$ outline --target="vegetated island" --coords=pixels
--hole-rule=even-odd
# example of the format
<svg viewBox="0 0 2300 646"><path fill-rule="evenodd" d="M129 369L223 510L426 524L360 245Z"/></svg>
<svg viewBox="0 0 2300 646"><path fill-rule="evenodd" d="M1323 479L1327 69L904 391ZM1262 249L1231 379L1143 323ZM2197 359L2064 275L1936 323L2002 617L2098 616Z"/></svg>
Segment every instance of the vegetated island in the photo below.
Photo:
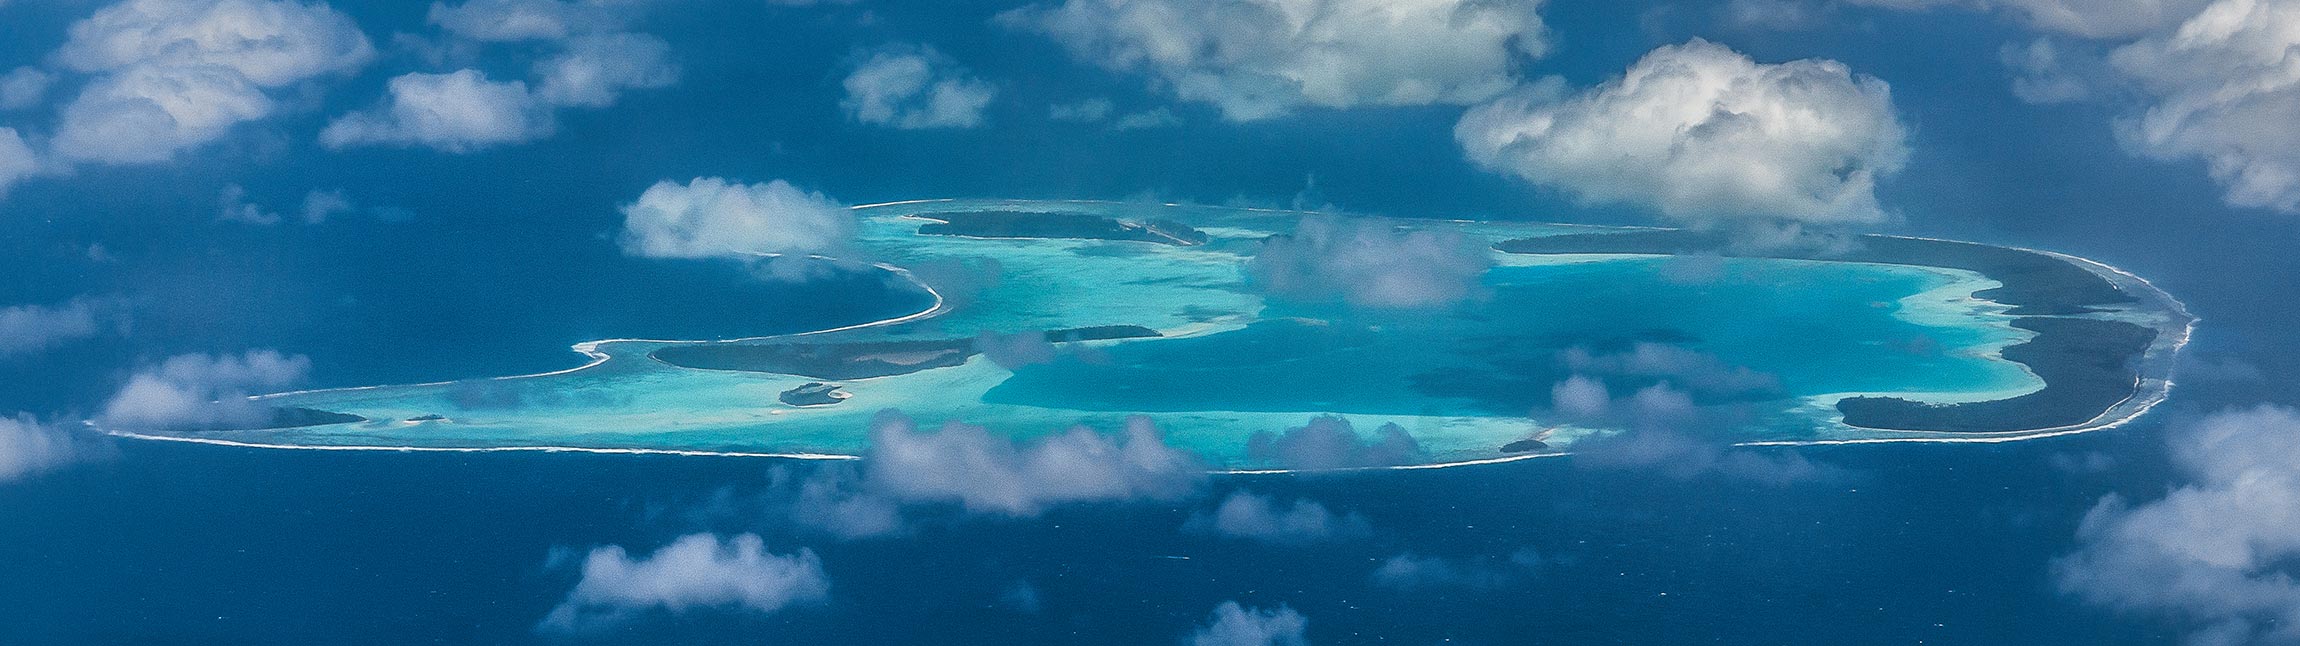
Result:
<svg viewBox="0 0 2300 646"><path fill-rule="evenodd" d="M990 211L971 211L923 214L912 217L933 221L919 227L918 234L994 238L1055 238L1150 242L1179 246L1205 245L1210 239L1210 235L1182 223L1161 219L1129 221L1092 214L1068 212Z"/></svg>
<svg viewBox="0 0 2300 646"><path fill-rule="evenodd" d="M663 347L648 355L660 362L684 368L744 371L794 375L828 381L851 380L907 374L928 369L961 365L979 352L976 338L945 338L935 339L835 342L712 343ZM1137 325L1110 325L1047 331L1046 340L1055 343L1163 336L1157 331Z"/></svg>
<svg viewBox="0 0 2300 646"><path fill-rule="evenodd" d="M1849 397L1836 404L1846 425L1873 429L1981 433L2035 430L2085 424L2134 395L2140 383L2138 360L2154 343L2158 331L2132 322L2076 317L2138 300L2104 277L2061 258L2032 251L1957 241L1866 235L1854 237L1852 247L1824 252L1799 249L1736 251L1721 233L1680 230L1642 230L1633 232L1577 234L1508 240L1494 245L1499 252L1527 254L1716 254L1724 256L1841 261L1935 267L1970 270L2002 284L1974 295L2009 306L2008 314L2019 316L2011 325L2038 333L2032 339L2003 349L2003 358L2023 364L2046 383L2039 391L2001 400L1933 405L1894 397Z"/></svg>

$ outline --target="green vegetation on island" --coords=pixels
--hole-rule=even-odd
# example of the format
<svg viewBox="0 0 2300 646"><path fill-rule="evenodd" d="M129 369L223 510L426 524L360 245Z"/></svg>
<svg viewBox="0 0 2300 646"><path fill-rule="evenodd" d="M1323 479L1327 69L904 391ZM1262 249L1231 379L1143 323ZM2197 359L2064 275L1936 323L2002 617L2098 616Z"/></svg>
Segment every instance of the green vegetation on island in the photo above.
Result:
<svg viewBox="0 0 2300 646"><path fill-rule="evenodd" d="M2101 312L2102 308L2136 301L2106 278L2062 258L2039 252L1958 241L1867 235L1855 236L1848 247L1823 251L1807 249L1737 250L1722 233L1681 230L1643 230L1618 233L1573 234L1508 240L1494 245L1498 251L1526 254L1714 254L1722 256L1841 261L1967 269L2002 284L1973 295L2009 306L2014 326L2037 332L2036 338L2004 349L2003 358L2023 364L2047 384L2041 390L2008 399L1950 404L1931 404L1890 397L1852 397L1837 403L1847 425L1861 428L1972 433L2019 431L2083 424L2133 395L2140 384L2136 361L2149 349L2157 333L2147 327L2120 321L2068 317Z"/></svg>

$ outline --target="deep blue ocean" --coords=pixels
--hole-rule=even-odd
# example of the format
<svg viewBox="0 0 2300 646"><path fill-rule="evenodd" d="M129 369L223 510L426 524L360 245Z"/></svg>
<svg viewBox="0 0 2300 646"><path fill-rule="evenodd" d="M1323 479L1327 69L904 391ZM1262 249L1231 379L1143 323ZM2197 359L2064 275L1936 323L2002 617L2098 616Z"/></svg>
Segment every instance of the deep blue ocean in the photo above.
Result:
<svg viewBox="0 0 2300 646"><path fill-rule="evenodd" d="M707 512L766 488L779 461L665 456L347 453L118 442L108 458L0 485L0 644L491 644L557 641L532 629L576 580L552 555L611 543L645 549L698 530L759 532L777 553L805 546L821 553L834 589L829 604L763 615L700 611L589 637L609 643L1174 643L1224 600L1300 610L1316 643L1655 644L2173 644L2188 626L2086 606L2054 590L2049 562L2074 548L2077 520L2106 493L2153 499L2169 486L2160 434L2166 423L2224 407L2285 400L2300 382L2299 297L2300 233L2287 216L2225 209L2200 164L2152 162L2120 153L2094 108L2025 106L2007 94L1996 48L2020 34L1978 13L1876 14L1859 35L1718 33L1659 4L1556 1L1542 10L1562 40L1537 71L1593 84L1657 45L1709 35L1765 61L1825 55L1891 81L1917 156L1879 194L1905 216L1891 231L2044 247L2099 259L2151 278L2204 318L2190 353L2211 362L2240 356L2260 377L2185 380L2166 405L2138 423L2108 432L2012 444L1791 448L1829 475L1787 485L1598 468L1564 459L1404 473L1218 478L1192 503L1065 506L1031 521L937 515L904 537L835 542L748 514ZM788 332L868 320L914 307L869 280L774 286L727 264L626 259L614 245L615 209L657 180L716 175L752 181L785 178L852 203L945 196L1186 200L1284 205L1309 186L1340 208L1392 215L1641 223L1629 210L1587 207L1471 168L1452 143L1453 107L1320 113L1248 127L1218 122L1205 106L1178 106L1189 128L1108 133L1045 121L1045 104L1104 94L1129 107L1157 105L1139 80L1067 63L1054 45L983 26L1005 3L960 3L858 19L866 7L831 7L828 19L751 2L662 12L644 26L675 37L687 74L676 88L630 94L616 111L563 113L556 137L462 157L385 148L330 153L311 141L324 117L373 102L382 72L176 165L86 169L17 186L0 208L0 304L58 302L86 294L135 302L134 329L27 358L0 358L0 409L66 420L89 414L136 367L176 353L272 348L313 358L312 387L427 381L553 370L581 363L566 345L609 336L712 338ZM920 40L1012 82L985 130L893 133L841 121L831 99L854 46ZM1233 488L1314 499L1367 517L1372 538L1318 547L1273 547L1176 531L1188 516ZM1402 592L1370 584L1380 560L1401 553L1499 559L1524 548L1541 558L1488 585ZM217 192L228 182L281 209L313 188L344 187L363 210L321 225L258 228L215 221ZM0 68L39 61L89 3L11 3ZM388 29L424 30L422 3L337 3L383 39ZM1034 613L1006 599L1019 584L1038 591Z"/></svg>
<svg viewBox="0 0 2300 646"><path fill-rule="evenodd" d="M118 459L0 489L0 552L10 555L0 586L0 631L10 643L306 644L556 642L531 630L574 582L571 569L546 567L552 550L606 544L654 545L702 529L759 531L778 552L804 542L822 555L834 589L830 604L767 615L699 611L587 637L609 643L1169 643L1223 600L1293 607L1311 619L1309 636L1321 643L1781 644L2148 644L2173 642L2177 632L2071 603L2055 593L2044 563L2066 549L2078 518L2105 489L2148 490L2154 466L2122 458L2110 473L2069 473L2051 458L2095 450L2125 457L2150 452L2141 434L2114 433L2011 445L1804 449L1843 474L1791 486L1658 478L1647 472L1580 469L1565 459L1360 477L1225 477L1213 486L1318 498L1371 519L1373 539L1318 547L1272 546L1176 531L1192 509L1146 505L1066 507L1037 520L941 519L904 538L838 542L792 535L788 528L696 516L716 494L764 488L766 461L658 456L361 454L125 444ZM1397 552L1493 559L1528 547L1541 562L1491 586L1400 591L1371 584L1371 571ZM1027 582L1043 601L1033 613L1003 601L1016 582Z"/></svg>

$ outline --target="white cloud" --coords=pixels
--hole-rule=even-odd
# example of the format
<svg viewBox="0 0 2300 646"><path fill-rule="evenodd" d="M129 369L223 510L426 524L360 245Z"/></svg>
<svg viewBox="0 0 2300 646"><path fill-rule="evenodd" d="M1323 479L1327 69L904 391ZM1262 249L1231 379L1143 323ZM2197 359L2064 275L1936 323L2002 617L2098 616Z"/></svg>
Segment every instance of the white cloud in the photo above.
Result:
<svg viewBox="0 0 2300 646"><path fill-rule="evenodd" d="M1674 345L1650 342L1636 342L1625 352L1598 354L1578 346L1560 352L1560 364L1574 372L1608 376L1625 376L1659 378L1706 396L1731 397L1776 395L1782 390L1778 377L1742 366L1731 365L1713 355Z"/></svg>
<svg viewBox="0 0 2300 646"><path fill-rule="evenodd" d="M801 478L793 470L778 470L768 506L801 525L839 538L852 539L898 535L910 530L906 512L921 508L1008 517L1031 517L1057 505L1142 500L1177 500L1193 493L1204 476L1204 466L1192 455L1165 445L1157 430L1144 418L1131 418L1124 433L1110 437L1083 427L1022 442L994 436L981 427L952 422L935 431L923 431L890 410L874 422L871 444L860 460L850 463L816 465Z"/></svg>
<svg viewBox="0 0 2300 646"><path fill-rule="evenodd" d="M1274 434L1268 431L1257 431L1249 438L1248 451L1251 457L1272 462L1285 468L1309 471L1411 464L1426 456L1415 439L1401 427L1393 423L1381 426L1372 438L1361 437L1346 418L1335 416L1313 417L1306 426L1290 428L1282 433Z"/></svg>
<svg viewBox="0 0 2300 646"><path fill-rule="evenodd" d="M1191 635L1189 642L1192 646L1308 646L1305 635L1307 620L1303 615L1283 605L1273 609L1247 608L1234 601L1226 601L1218 606L1205 624Z"/></svg>
<svg viewBox="0 0 2300 646"><path fill-rule="evenodd" d="M1336 514L1315 500L1297 499L1289 506L1281 505L1270 497L1245 491L1236 491L1226 497L1211 514L1198 513L1185 523L1185 530L1280 544L1302 544L1361 537L1371 534L1371 527L1362 515L1356 513Z"/></svg>
<svg viewBox="0 0 2300 646"><path fill-rule="evenodd" d="M951 421L937 431L919 431L909 419L892 414L881 419L872 430L871 445L864 457L866 476L873 490L904 501L956 503L970 511L1019 516L1035 515L1048 506L1064 503L1148 499L1177 499L1191 492L1204 476L1204 467L1194 456L1165 444L1158 430L1145 417L1130 417L1122 434L1112 437L1081 426L1024 443L990 435L985 428Z"/></svg>
<svg viewBox="0 0 2300 646"><path fill-rule="evenodd" d="M1489 589L1504 587L1520 580L1526 572L1538 566L1541 561L1537 553L1529 548L1516 551L1504 558L1447 558L1410 553L1402 553L1385 560L1373 573L1372 580L1377 585L1404 590L1450 587Z"/></svg>
<svg viewBox="0 0 2300 646"><path fill-rule="evenodd" d="M2300 644L2300 584L2292 567L2300 553L2300 413L2285 407L2264 406L2212 415L2193 423L2177 425L2170 436L2173 464L2188 481L2156 500L2135 504L2112 493L2087 513L2078 531L2079 550L2056 561L2053 569L2061 589L2095 604L2136 612L2169 614L2196 628L2189 644Z"/></svg>
<svg viewBox="0 0 2300 646"><path fill-rule="evenodd" d="M431 4L427 17L430 22L457 36L478 41L561 40L580 33L604 31L619 28L624 19L614 4L599 2L565 2L558 0L473 0L457 5Z"/></svg>
<svg viewBox="0 0 2300 646"><path fill-rule="evenodd" d="M892 535L906 531L900 501L874 491L852 465L819 465L800 483L797 497L790 509L791 519L800 524L827 532L837 537L850 539Z"/></svg>
<svg viewBox="0 0 2300 646"><path fill-rule="evenodd" d="M1151 75L1157 86L1185 100L1212 103L1232 122L1279 117L1305 107L1336 108L1472 103L1488 99L1514 85L1517 61L1545 54L1548 44L1537 1L1409 0L1068 0L1059 5L1033 5L1001 14L1000 21L1008 26L1044 33L1062 44L1074 57L1110 69Z"/></svg>
<svg viewBox="0 0 2300 646"><path fill-rule="evenodd" d="M30 107L39 103L46 95L47 90L54 80L54 75L30 66L22 66L14 69L4 75L0 75L0 110L16 110Z"/></svg>
<svg viewBox="0 0 2300 646"><path fill-rule="evenodd" d="M307 192L301 204L300 213L301 219L307 224L319 224L337 215L352 212L354 205L342 189L313 189Z"/></svg>
<svg viewBox="0 0 2300 646"><path fill-rule="evenodd" d="M310 361L301 355L283 355L271 350L256 350L237 355L180 354L138 372L108 400L98 421L113 428L138 429L185 426L202 427L259 424L266 421L271 409L246 397L253 392L280 389L303 380L310 370Z"/></svg>
<svg viewBox="0 0 2300 646"><path fill-rule="evenodd" d="M612 33L578 37L568 42L565 49L553 57L537 64L536 75L541 79L536 94L537 99L555 105L600 108L614 104L623 90L669 87L678 80L680 69L670 62L670 48L666 42L652 35L632 33Z"/></svg>
<svg viewBox="0 0 2300 646"><path fill-rule="evenodd" d="M139 66L97 78L65 107L51 147L62 160L124 164L164 162L178 151L221 139L235 125L269 117L277 107L274 101L247 78L223 67L179 67Z"/></svg>
<svg viewBox="0 0 2300 646"><path fill-rule="evenodd" d="M1552 387L1552 408L1557 412L1571 419L1594 419L1604 416L1610 408L1610 395L1607 387L1602 381L1581 375L1574 375Z"/></svg>
<svg viewBox="0 0 2300 646"><path fill-rule="evenodd" d="M1011 370L1025 366L1050 363L1061 357L1061 351L1047 337L1044 332L1030 331L1012 334L1000 334L985 329L975 340L974 349L999 366Z"/></svg>
<svg viewBox="0 0 2300 646"><path fill-rule="evenodd" d="M12 418L0 417L0 483L50 470L102 454L102 446L63 430L41 423L29 416L21 414Z"/></svg>
<svg viewBox="0 0 2300 646"><path fill-rule="evenodd" d="M36 152L28 145L14 128L0 127L0 197L5 197L9 189L16 182L31 175L39 169L40 162Z"/></svg>
<svg viewBox="0 0 2300 646"><path fill-rule="evenodd" d="M1482 294L1480 280L1492 262L1490 250L1456 233L1402 228L1403 222L1311 214L1300 219L1294 232L1267 238L1246 267L1256 287L1281 298L1311 301L1337 300L1361 307L1407 309L1447 307Z"/></svg>
<svg viewBox="0 0 2300 646"><path fill-rule="evenodd" d="M226 185L220 192L218 199L219 207L218 220L256 225L269 225L276 224L281 220L279 215L247 200L245 188L237 184Z"/></svg>
<svg viewBox="0 0 2300 646"><path fill-rule="evenodd" d="M1093 97L1072 103L1056 104L1049 107L1049 118L1058 121L1086 123L1098 122L1108 119L1115 109L1115 104L1109 98Z"/></svg>
<svg viewBox="0 0 2300 646"><path fill-rule="evenodd" d="M70 40L56 52L55 60L67 69L99 75L63 110L53 145L57 156L66 160L121 164L164 161L178 151L221 139L233 125L270 117L277 107L266 92L325 76L350 72L363 66L375 55L367 38L349 18L324 4L307 4L285 0L128 0L100 10L70 27Z"/></svg>
<svg viewBox="0 0 2300 646"><path fill-rule="evenodd" d="M269 209L248 199L246 190L238 184L225 185L219 194L219 220L261 226L280 224L290 213L306 224L320 224L332 217L356 210L355 206L342 189L313 189L306 192L297 210L285 213Z"/></svg>
<svg viewBox="0 0 2300 646"><path fill-rule="evenodd" d="M949 58L929 47L914 48L898 47L874 53L860 63L842 82L846 95L840 104L850 118L862 123L888 126L902 129L969 128L983 125L983 110L997 94L997 86L976 78Z"/></svg>
<svg viewBox="0 0 2300 646"><path fill-rule="evenodd" d="M1643 389L1613 407L1630 418L1630 429L1575 442L1574 464L1581 467L1648 472L1679 480L1715 477L1781 486L1826 479L1839 474L1836 469L1809 461L1793 449L1781 447L1747 448L1731 447L1730 442L1686 430L1699 423L1700 410L1682 393L1661 384Z"/></svg>
<svg viewBox="0 0 2300 646"><path fill-rule="evenodd" d="M108 317L108 304L104 301L86 298L78 298L53 306L30 304L0 308L0 358L37 353L67 342L93 337L100 332L101 321Z"/></svg>
<svg viewBox="0 0 2300 646"><path fill-rule="evenodd" d="M670 87L682 74L664 39L648 34L621 31L639 5L613 2L563 2L556 0L476 0L458 5L432 4L428 19L460 40L445 47L476 49L478 43L528 41L544 42L550 54L532 65L532 80L491 80L486 73L472 67L449 73L408 73L392 79L381 105L336 117L321 134L322 144L336 149L366 145L423 146L450 153L463 153L550 137L556 128L555 109L571 107L596 109L613 106L626 90Z"/></svg>
<svg viewBox="0 0 2300 646"><path fill-rule="evenodd" d="M2008 44L2000 49L2000 60L2012 75L2011 89L2015 96L2028 103L2037 104L2065 103L2087 98L2093 91L2090 83L2071 69L2070 62L2062 52L2063 46L2049 39L2038 38L2025 45Z"/></svg>
<svg viewBox="0 0 2300 646"><path fill-rule="evenodd" d="M214 67L229 70L257 87L280 87L319 76L358 69L374 56L372 46L353 21L323 3L310 4L285 0L128 0L99 11L69 28L70 40L55 53L63 66L85 73L110 72L153 64L186 68Z"/></svg>
<svg viewBox="0 0 2300 646"><path fill-rule="evenodd" d="M1846 224L1873 223L1887 219L1874 194L1875 181L1900 169L1907 155L1906 132L1894 111L1887 83L1823 58L1764 65L1723 46L1697 39L1651 51L1619 77L1583 92L1567 95L1554 79L1471 109L1456 126L1456 138L1477 164L1565 191L1588 203L1623 203L1652 208L1671 220L1692 224L1745 220Z"/></svg>
<svg viewBox="0 0 2300 646"><path fill-rule="evenodd" d="M2154 34L2114 50L2107 59L2112 69L2147 96L2143 112L2118 120L2117 131L2126 148L2157 159L2197 159L2205 162L2211 176L2226 188L2225 200L2232 205L2300 212L2300 129L2291 126L2300 122L2300 68L2291 64L2291 50L2300 47L2300 0L2220 0L2168 32Z"/></svg>
<svg viewBox="0 0 2300 646"><path fill-rule="evenodd" d="M706 176L682 185L665 180L652 185L636 202L621 207L626 220L620 238L625 254L656 258L747 258L757 253L804 254L832 251L842 246L851 235L855 224L850 210L820 193L803 191L780 179L761 184L741 184Z"/></svg>
<svg viewBox="0 0 2300 646"><path fill-rule="evenodd" d="M555 129L550 111L533 99L523 81L494 82L478 70L466 69L444 74L408 73L388 81L389 96L382 106L339 116L324 129L319 138L325 146L336 149L364 145L425 146L452 153L465 153L500 144L523 142L547 136Z"/></svg>
<svg viewBox="0 0 2300 646"><path fill-rule="evenodd" d="M1848 3L1902 10L1923 10L1952 7L2009 12L2026 25L2036 29L2087 38L2102 38L2137 35L2173 24L2192 14L2209 0L1844 0Z"/></svg>
<svg viewBox="0 0 2300 646"><path fill-rule="evenodd" d="M819 557L807 548L786 556L768 552L762 539L750 533L726 538L701 533L681 537L648 556L634 558L620 545L592 548L582 565L582 577L567 597L543 619L540 628L556 631L578 631L614 625L649 610L660 609L675 613L704 608L732 608L764 613L827 600L830 584Z"/></svg>

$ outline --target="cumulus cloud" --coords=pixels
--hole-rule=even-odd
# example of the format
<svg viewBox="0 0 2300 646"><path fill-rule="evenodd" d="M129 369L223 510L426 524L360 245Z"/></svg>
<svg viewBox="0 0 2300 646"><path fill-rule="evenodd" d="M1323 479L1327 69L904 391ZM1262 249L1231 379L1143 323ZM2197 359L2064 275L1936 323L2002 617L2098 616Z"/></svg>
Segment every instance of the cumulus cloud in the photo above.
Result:
<svg viewBox="0 0 2300 646"><path fill-rule="evenodd" d="M1402 552L1385 560L1370 577L1376 585L1403 590L1454 587L1489 589L1504 587L1519 581L1542 562L1537 552L1527 547L1500 558L1483 557L1449 558Z"/></svg>
<svg viewBox="0 0 2300 646"><path fill-rule="evenodd" d="M1056 104L1049 107L1049 119L1060 121L1086 123L1099 122L1108 119L1115 109L1115 105L1109 98L1094 97L1071 103Z"/></svg>
<svg viewBox="0 0 2300 646"><path fill-rule="evenodd" d="M853 465L821 465L799 484L797 496L790 509L791 520L841 538L863 538L899 534L906 530L900 500L874 490Z"/></svg>
<svg viewBox="0 0 2300 646"><path fill-rule="evenodd" d="M1579 93L1565 93L1561 81L1550 79L1470 109L1454 132L1469 158L1481 166L1564 191L1587 203L1619 203L1651 208L1670 220L1698 226L1737 221L1864 224L1888 219L1873 193L1877 180L1900 170L1907 156L1906 132L1893 107L1886 82L1854 73L1841 63L1817 58L1765 65L1723 46L1698 39L1650 51L1621 76Z"/></svg>
<svg viewBox="0 0 2300 646"><path fill-rule="evenodd" d="M247 398L250 393L280 389L303 380L311 369L309 359L300 355L283 355L273 350L256 350L237 355L186 354L174 356L134 374L126 384L109 399L97 421L107 426L134 430L167 427L226 427L264 423L270 416L272 409Z"/></svg>
<svg viewBox="0 0 2300 646"><path fill-rule="evenodd" d="M279 215L247 200L245 188L237 184L230 184L221 189L218 198L219 209L218 220L258 225L266 225L277 224L280 220Z"/></svg>
<svg viewBox="0 0 2300 646"><path fill-rule="evenodd" d="M1175 500L1191 493L1204 476L1204 467L1193 455L1165 444L1159 431L1145 417L1130 417L1123 432L1111 437L1081 426L1024 443L993 436L983 427L951 422L934 431L920 431L908 418L889 414L878 421L871 433L871 444L864 457L866 476L872 489L903 501L956 504L970 511L1017 516L1035 515L1049 506L1065 503L1148 499Z"/></svg>
<svg viewBox="0 0 2300 646"><path fill-rule="evenodd" d="M12 418L0 417L0 483L48 471L103 454L102 446L58 428L41 423L27 415L20 414Z"/></svg>
<svg viewBox="0 0 2300 646"><path fill-rule="evenodd" d="M14 69L4 75L0 75L0 110L18 110L36 105L44 98L49 87L54 80L54 75L31 66L22 66Z"/></svg>
<svg viewBox="0 0 2300 646"><path fill-rule="evenodd" d="M1950 7L2005 11L2032 28L2086 38L2102 38L2135 35L2174 24L2192 14L2209 0L1844 0L1850 4L1905 10L1921 10Z"/></svg>
<svg viewBox="0 0 2300 646"><path fill-rule="evenodd" d="M1689 396L1664 382L1640 390L1608 406L1625 426L1621 431L1580 440L1573 445L1575 465L1583 467L1651 472L1682 481L1713 476L1780 486L1828 478L1836 472L1832 468L1811 462L1790 447L1741 448L1701 431L1720 427L1709 411L1696 405Z"/></svg>
<svg viewBox="0 0 2300 646"><path fill-rule="evenodd" d="M2129 150L2156 159L2200 159L2225 190L2224 199L2231 205L2300 212L2300 129L2289 127L2300 120L2300 72L2290 62L2290 52L2300 45L2300 0L2220 0L2169 31L2156 33L2116 49L2108 55L2109 67L2146 97L2138 110L2115 123L2119 139Z"/></svg>
<svg viewBox="0 0 2300 646"><path fill-rule="evenodd" d="M36 152L28 145L14 128L0 127L0 197L5 197L9 189L16 182L32 174L39 169L40 164Z"/></svg>
<svg viewBox="0 0 2300 646"><path fill-rule="evenodd" d="M70 27L68 41L53 58L66 69L98 75L63 109L51 147L62 160L120 164L162 162L182 150L219 140L235 125L270 117L279 107L268 92L359 69L375 56L371 44L348 17L323 4L308 4L286 0L128 0L100 10Z"/></svg>
<svg viewBox="0 0 2300 646"><path fill-rule="evenodd" d="M1204 624L1190 636L1189 643L1193 646L1308 646L1306 635L1307 618L1283 604L1273 609L1247 608L1234 601L1226 601L1218 606Z"/></svg>
<svg viewBox="0 0 2300 646"><path fill-rule="evenodd" d="M0 358L37 353L68 342L92 337L100 332L100 319L106 317L106 302L83 298L56 305L25 304L0 308Z"/></svg>
<svg viewBox="0 0 2300 646"><path fill-rule="evenodd" d="M237 184L230 184L220 190L218 200L219 209L218 220L261 226L278 224L291 215L307 224L318 224L338 215L353 212L357 208L341 189L314 189L307 191L296 210L285 213L272 210L249 199L245 188Z"/></svg>
<svg viewBox="0 0 2300 646"><path fill-rule="evenodd" d="M306 193L299 210L300 217L305 223L316 224L321 223L335 216L353 211L354 205L342 189L312 189Z"/></svg>
<svg viewBox="0 0 2300 646"><path fill-rule="evenodd" d="M571 40L559 54L537 64L536 75L541 80L534 98L548 105L599 108L613 105L624 90L662 88L673 84L679 79L680 69L670 61L670 46L659 37L629 32L581 36Z"/></svg>
<svg viewBox="0 0 2300 646"><path fill-rule="evenodd" d="M552 113L540 102L533 100L524 81L495 81L479 70L467 69L445 74L411 73L395 77L387 83L388 97L380 106L339 116L321 132L320 142L335 149L365 145L424 146L451 153L465 153L497 145L528 141L547 136L555 129Z"/></svg>
<svg viewBox="0 0 2300 646"><path fill-rule="evenodd" d="M1715 356L1680 346L1653 342L1635 342L1624 352L1600 354L1578 346L1560 352L1560 364L1576 373L1605 376L1650 378L1664 380L1709 399L1760 398L1779 396L1783 393L1778 377L1741 366L1730 365Z"/></svg>
<svg viewBox="0 0 2300 646"><path fill-rule="evenodd" d="M2094 92L2091 82L2072 69L2072 58L2063 53L2064 46L2050 39L2038 38L2025 45L2008 44L2000 49L2000 60L2012 75L2011 90L2017 98L2031 104L2049 104L2070 102L2085 99Z"/></svg>
<svg viewBox="0 0 2300 646"><path fill-rule="evenodd" d="M643 612L657 609L677 613L706 608L724 608L769 613L798 605L823 602L828 598L830 583L820 559L811 549L785 555L769 553L762 538L749 533L726 538L700 533L681 537L648 556L634 558L621 546L594 547L581 564L581 578L570 594L543 619L538 628L550 631L580 631L622 623Z"/></svg>
<svg viewBox="0 0 2300 646"><path fill-rule="evenodd" d="M820 193L801 190L780 179L760 184L742 184L715 177L702 177L683 185L665 180L652 185L636 201L620 208L626 220L619 240L626 255L655 258L750 258L761 253L802 255L837 250L853 235L854 217L849 209Z"/></svg>
<svg viewBox="0 0 2300 646"><path fill-rule="evenodd" d="M1608 388L1602 381L1582 375L1575 375L1554 385L1551 394L1552 408L1557 412L1571 419L1593 419L1602 417L1609 411L1611 398Z"/></svg>
<svg viewBox="0 0 2300 646"><path fill-rule="evenodd" d="M2079 549L2055 561L2053 570L2061 590L2092 603L2128 611L2175 616L2194 628L2189 644L2300 644L2300 582L2294 581L2294 557L2300 557L2300 413L2286 407L2264 406L2215 414L2174 428L2169 438L2173 464L2188 482L2155 500L2137 503L2113 494L2102 499L2085 517L2078 531Z"/></svg>
<svg viewBox="0 0 2300 646"><path fill-rule="evenodd" d="M1270 497L1246 491L1236 491L1227 496L1211 514L1200 512L1187 521L1184 528L1188 531L1281 544L1305 544L1361 537L1371 534L1371 526L1363 516L1354 512L1339 515L1315 500L1297 499L1290 506L1282 505Z"/></svg>
<svg viewBox="0 0 2300 646"><path fill-rule="evenodd" d="M1254 285L1273 296L1302 301L1340 301L1363 307L1402 309L1446 307L1482 295L1480 280L1493 261L1488 249L1456 233L1410 229L1388 220L1315 214L1303 216L1292 233L1268 237L1246 267Z"/></svg>
<svg viewBox="0 0 2300 646"><path fill-rule="evenodd" d="M847 115L858 122L904 129L971 128L984 124L983 110L997 94L997 86L976 78L950 58L929 47L897 47L876 52L860 62L842 82L846 94L840 105Z"/></svg>
<svg viewBox="0 0 2300 646"><path fill-rule="evenodd" d="M986 330L976 337L975 349L987 359L1000 366L1010 370L1030 365L1051 363L1060 357L1060 350L1041 332L1025 332L1013 334L1000 334Z"/></svg>
<svg viewBox="0 0 2300 646"><path fill-rule="evenodd" d="M1258 430L1249 439L1249 457L1275 463L1289 469L1310 471L1414 464L1426 456L1415 439L1401 427L1393 423L1379 426L1373 438L1360 437L1347 419L1335 416L1318 416L1302 427L1289 428L1281 434Z"/></svg>
<svg viewBox="0 0 2300 646"><path fill-rule="evenodd" d="M1417 0L1409 3L1384 0L1068 0L1058 5L1035 5L1003 13L998 20L1009 27L1042 33L1059 42L1075 58L1113 70L1149 75L1155 86L1184 100L1211 103L1230 121L1247 121L1282 116L1299 109L1472 103L1494 97L1514 84L1517 64L1547 52L1547 34L1534 1Z"/></svg>
<svg viewBox="0 0 2300 646"><path fill-rule="evenodd" d="M451 153L464 153L544 138L556 131L555 111L562 108L604 108L614 105L627 90L669 87L677 82L682 71L672 59L669 45L657 36L623 30L637 5L602 2L563 2L559 0L476 0L458 5L432 4L428 18L450 34L472 43L541 41L551 53L531 67L532 80L490 78L484 71L468 68L446 73L414 72L395 77L388 84L387 95L378 105L338 117L320 134L323 145L337 149L364 145L421 146Z"/></svg>
<svg viewBox="0 0 2300 646"><path fill-rule="evenodd" d="M427 15L428 21L455 35L477 41L507 41L558 40L584 33L592 33L619 28L626 17L617 2L567 2L559 0L472 0L458 5L432 4Z"/></svg>
<svg viewBox="0 0 2300 646"><path fill-rule="evenodd" d="M899 535L910 531L914 512L929 514L948 512L1030 518L1059 505L1154 500L1173 501L1193 494L1204 477L1204 465L1189 453L1168 446L1146 418L1131 418L1122 434L1105 435L1084 427L1023 441L994 436L981 427L952 422L925 432L898 413L888 411L875 420L870 445L859 461L776 470L763 506L803 526L838 538L855 539Z"/></svg>

